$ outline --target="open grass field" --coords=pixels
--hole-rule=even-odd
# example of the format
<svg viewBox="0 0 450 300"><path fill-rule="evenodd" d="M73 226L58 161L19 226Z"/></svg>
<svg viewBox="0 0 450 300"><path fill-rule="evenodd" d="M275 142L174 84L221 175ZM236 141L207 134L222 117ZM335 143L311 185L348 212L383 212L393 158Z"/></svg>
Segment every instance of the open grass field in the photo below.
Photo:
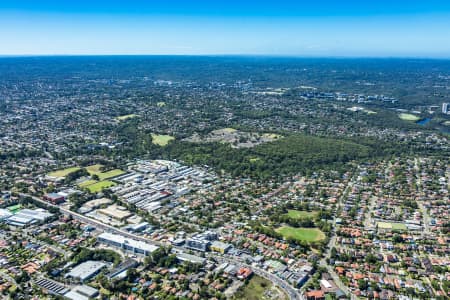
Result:
<svg viewBox="0 0 450 300"><path fill-rule="evenodd" d="M125 115L116 117L116 120L121 121L125 121L125 120L137 117L137 115L135 114L127 114L129 115Z"/></svg>
<svg viewBox="0 0 450 300"><path fill-rule="evenodd" d="M282 300L287 299L286 295L278 289L268 280L259 276L254 275L250 280L247 285L246 285L236 292L232 299L239 300L250 300L275 299ZM275 297L269 297L264 294L268 290L275 290L269 294Z"/></svg>
<svg viewBox="0 0 450 300"><path fill-rule="evenodd" d="M97 164L95 165L93 165L86 167L86 169L90 175L94 175L94 174L98 176L100 180L103 180L119 176L125 173L125 172L119 169L114 169L109 171L103 172L100 171L102 166L104 165Z"/></svg>
<svg viewBox="0 0 450 300"><path fill-rule="evenodd" d="M224 128L220 130L227 133L233 133L237 131L236 129L232 128Z"/></svg>
<svg viewBox="0 0 450 300"><path fill-rule="evenodd" d="M165 146L171 141L175 139L173 136L167 135L162 135L152 134L152 140L153 144L155 144L161 146Z"/></svg>
<svg viewBox="0 0 450 300"><path fill-rule="evenodd" d="M390 223L392 224L392 228L393 230L397 230L406 231L407 229L406 225L402 223Z"/></svg>
<svg viewBox="0 0 450 300"><path fill-rule="evenodd" d="M316 228L296 228L288 226L279 227L276 231L283 235L284 238L293 238L297 240L309 242L321 241L321 240L325 239L325 234L320 230Z"/></svg>
<svg viewBox="0 0 450 300"><path fill-rule="evenodd" d="M159 107L163 107L167 104L165 102L161 101L162 102L158 102L157 105Z"/></svg>
<svg viewBox="0 0 450 300"><path fill-rule="evenodd" d="M119 176L123 174L125 174L125 172L119 169L114 169L109 171L100 173L97 174L100 180L103 180Z"/></svg>
<svg viewBox="0 0 450 300"><path fill-rule="evenodd" d="M78 167L71 167L69 168L63 169L51 172L47 174L48 176L55 177L64 177L71 173L72 173L81 169Z"/></svg>
<svg viewBox="0 0 450 300"><path fill-rule="evenodd" d="M94 164L96 165L91 165L86 167L86 169L88 172L88 173L92 175L95 174L101 173L101 168L104 166L100 164Z"/></svg>
<svg viewBox="0 0 450 300"><path fill-rule="evenodd" d="M85 181L84 181L78 184L78 187L82 188L86 188L86 187L96 183L98 182L95 180L87 180Z"/></svg>
<svg viewBox="0 0 450 300"><path fill-rule="evenodd" d="M378 222L377 224L379 229L388 229L397 230L406 231L407 229L406 225L402 223L398 223L382 222Z"/></svg>
<svg viewBox="0 0 450 300"><path fill-rule="evenodd" d="M378 228L385 229L392 229L392 227L391 223L383 222L378 222L377 224Z"/></svg>
<svg viewBox="0 0 450 300"><path fill-rule="evenodd" d="M412 114L404 113L400 113L399 116L400 119L406 121L412 121L414 122L420 120L420 117Z"/></svg>
<svg viewBox="0 0 450 300"><path fill-rule="evenodd" d="M288 210L288 216L291 218L296 219L313 218L317 213L318 212L312 211L313 212L295 210Z"/></svg>
<svg viewBox="0 0 450 300"><path fill-rule="evenodd" d="M114 182L105 180L106 181L100 181L95 183L91 185L86 186L86 187L91 193L95 193L100 192L105 188L111 187L117 185Z"/></svg>
<svg viewBox="0 0 450 300"><path fill-rule="evenodd" d="M262 135L264 138L273 139L278 139L283 137L283 136L278 134L272 133L265 133Z"/></svg>

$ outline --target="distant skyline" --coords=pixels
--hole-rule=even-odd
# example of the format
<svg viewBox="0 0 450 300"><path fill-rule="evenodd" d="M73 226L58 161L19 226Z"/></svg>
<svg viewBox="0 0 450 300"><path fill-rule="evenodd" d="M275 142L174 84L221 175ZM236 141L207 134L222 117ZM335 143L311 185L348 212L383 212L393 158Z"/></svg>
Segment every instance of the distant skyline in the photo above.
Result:
<svg viewBox="0 0 450 300"><path fill-rule="evenodd" d="M148 54L177 55L257 55L333 57L413 57L450 58L450 1L415 1L388 1L384 0L372 1L320 1L264 1L151 1L137 0L119 1L115 0L105 1L57 1L43 0L39 1L1 0L0 5L0 55L144 55Z"/></svg>

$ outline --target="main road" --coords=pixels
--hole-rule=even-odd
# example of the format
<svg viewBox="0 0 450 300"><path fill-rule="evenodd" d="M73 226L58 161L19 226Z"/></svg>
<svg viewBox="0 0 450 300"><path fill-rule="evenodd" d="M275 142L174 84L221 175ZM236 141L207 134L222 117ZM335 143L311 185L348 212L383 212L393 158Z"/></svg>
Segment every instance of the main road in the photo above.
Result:
<svg viewBox="0 0 450 300"><path fill-rule="evenodd" d="M356 299L356 295L352 294L350 289L344 284L331 266L326 262L326 258L330 258L331 254L331 250L336 244L336 229L333 230L328 243L326 252L324 253L324 257L319 261L319 265L326 268L328 272L339 289L341 289L345 294L349 295L352 300ZM336 224L337 213L342 206L345 199L353 187L355 179L357 175L357 169L349 181L347 186L342 193L338 200L336 209L336 213L333 219L333 223L334 229Z"/></svg>
<svg viewBox="0 0 450 300"><path fill-rule="evenodd" d="M28 194L20 193L18 194L22 197L28 197L47 206L57 208L63 213L70 216L75 219L105 231L125 236L126 237L158 246L168 246L167 244L136 235L123 230L90 218L65 208L52 204L37 197ZM227 257L223 257L212 252L207 255L219 261L231 263L236 265L248 267L252 269L254 273L267 279L277 285L286 292L290 299L297 300L304 300L304 297L294 288L290 284L273 274L259 268L248 265L236 258ZM183 252L187 249L172 246L174 248Z"/></svg>

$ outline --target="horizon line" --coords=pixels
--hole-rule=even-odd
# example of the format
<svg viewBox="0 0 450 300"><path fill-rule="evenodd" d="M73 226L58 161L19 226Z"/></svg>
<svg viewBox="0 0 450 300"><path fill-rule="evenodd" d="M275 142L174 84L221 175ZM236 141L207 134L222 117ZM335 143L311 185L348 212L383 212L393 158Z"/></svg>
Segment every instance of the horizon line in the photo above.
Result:
<svg viewBox="0 0 450 300"><path fill-rule="evenodd" d="M124 54L116 53L110 54L106 53L100 54L76 53L70 54L0 54L0 58L11 58L30 57L28 58L36 57L91 57L134 57L143 56L152 57L163 56L168 57L172 56L183 57L255 57L278 58L310 58L333 59L412 59L435 60L450 60L450 55L446 56L437 56L415 55L341 55L306 55L284 54L238 54L240 53L232 54L173 54L151 54L128 53Z"/></svg>

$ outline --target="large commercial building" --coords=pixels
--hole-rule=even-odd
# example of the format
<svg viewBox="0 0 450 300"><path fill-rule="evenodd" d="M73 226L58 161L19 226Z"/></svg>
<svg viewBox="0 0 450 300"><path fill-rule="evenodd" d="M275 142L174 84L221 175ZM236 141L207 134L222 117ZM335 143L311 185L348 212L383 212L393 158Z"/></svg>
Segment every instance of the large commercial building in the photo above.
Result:
<svg viewBox="0 0 450 300"><path fill-rule="evenodd" d="M207 240L199 239L191 238L193 239L188 239L185 244L186 248L194 250L199 251L205 252L209 250L209 246L211 245L211 242Z"/></svg>
<svg viewBox="0 0 450 300"><path fill-rule="evenodd" d="M63 297L73 300L86 300L95 299L99 295L99 291L96 289L86 285L79 285L74 288L69 292L63 295L65 296Z"/></svg>
<svg viewBox="0 0 450 300"><path fill-rule="evenodd" d="M213 241L210 247L212 251L218 252L223 254L227 252L232 248L231 244L224 243L219 241Z"/></svg>
<svg viewBox="0 0 450 300"><path fill-rule="evenodd" d="M154 245L141 241L134 240L121 235L106 232L101 234L97 237L97 241L114 247L119 248L125 251L134 253L135 254L148 255L155 251L158 247Z"/></svg>
<svg viewBox="0 0 450 300"><path fill-rule="evenodd" d="M218 236L215 232L211 231L207 231L196 235L191 238L186 240L186 242L185 246L190 249L203 252L208 251L213 241L217 240Z"/></svg>
<svg viewBox="0 0 450 300"><path fill-rule="evenodd" d="M120 206L114 204L107 207L106 208L97 210L97 212L106 216L114 219L119 221L123 221L133 215L133 214L124 207Z"/></svg>
<svg viewBox="0 0 450 300"><path fill-rule="evenodd" d="M67 273L65 277L68 278L74 278L79 280L83 282L90 279L99 273L103 268L107 266L104 262L98 261L87 261L80 264L74 268L68 273Z"/></svg>
<svg viewBox="0 0 450 300"><path fill-rule="evenodd" d="M21 227L22 227L37 223L42 223L54 215L50 213L43 209L38 208L40 209L33 209L35 210L28 209L24 209L20 210L15 214L5 219L5 222L10 225Z"/></svg>
<svg viewBox="0 0 450 300"><path fill-rule="evenodd" d="M443 103L442 106L442 113L446 114L450 114L450 103Z"/></svg>

